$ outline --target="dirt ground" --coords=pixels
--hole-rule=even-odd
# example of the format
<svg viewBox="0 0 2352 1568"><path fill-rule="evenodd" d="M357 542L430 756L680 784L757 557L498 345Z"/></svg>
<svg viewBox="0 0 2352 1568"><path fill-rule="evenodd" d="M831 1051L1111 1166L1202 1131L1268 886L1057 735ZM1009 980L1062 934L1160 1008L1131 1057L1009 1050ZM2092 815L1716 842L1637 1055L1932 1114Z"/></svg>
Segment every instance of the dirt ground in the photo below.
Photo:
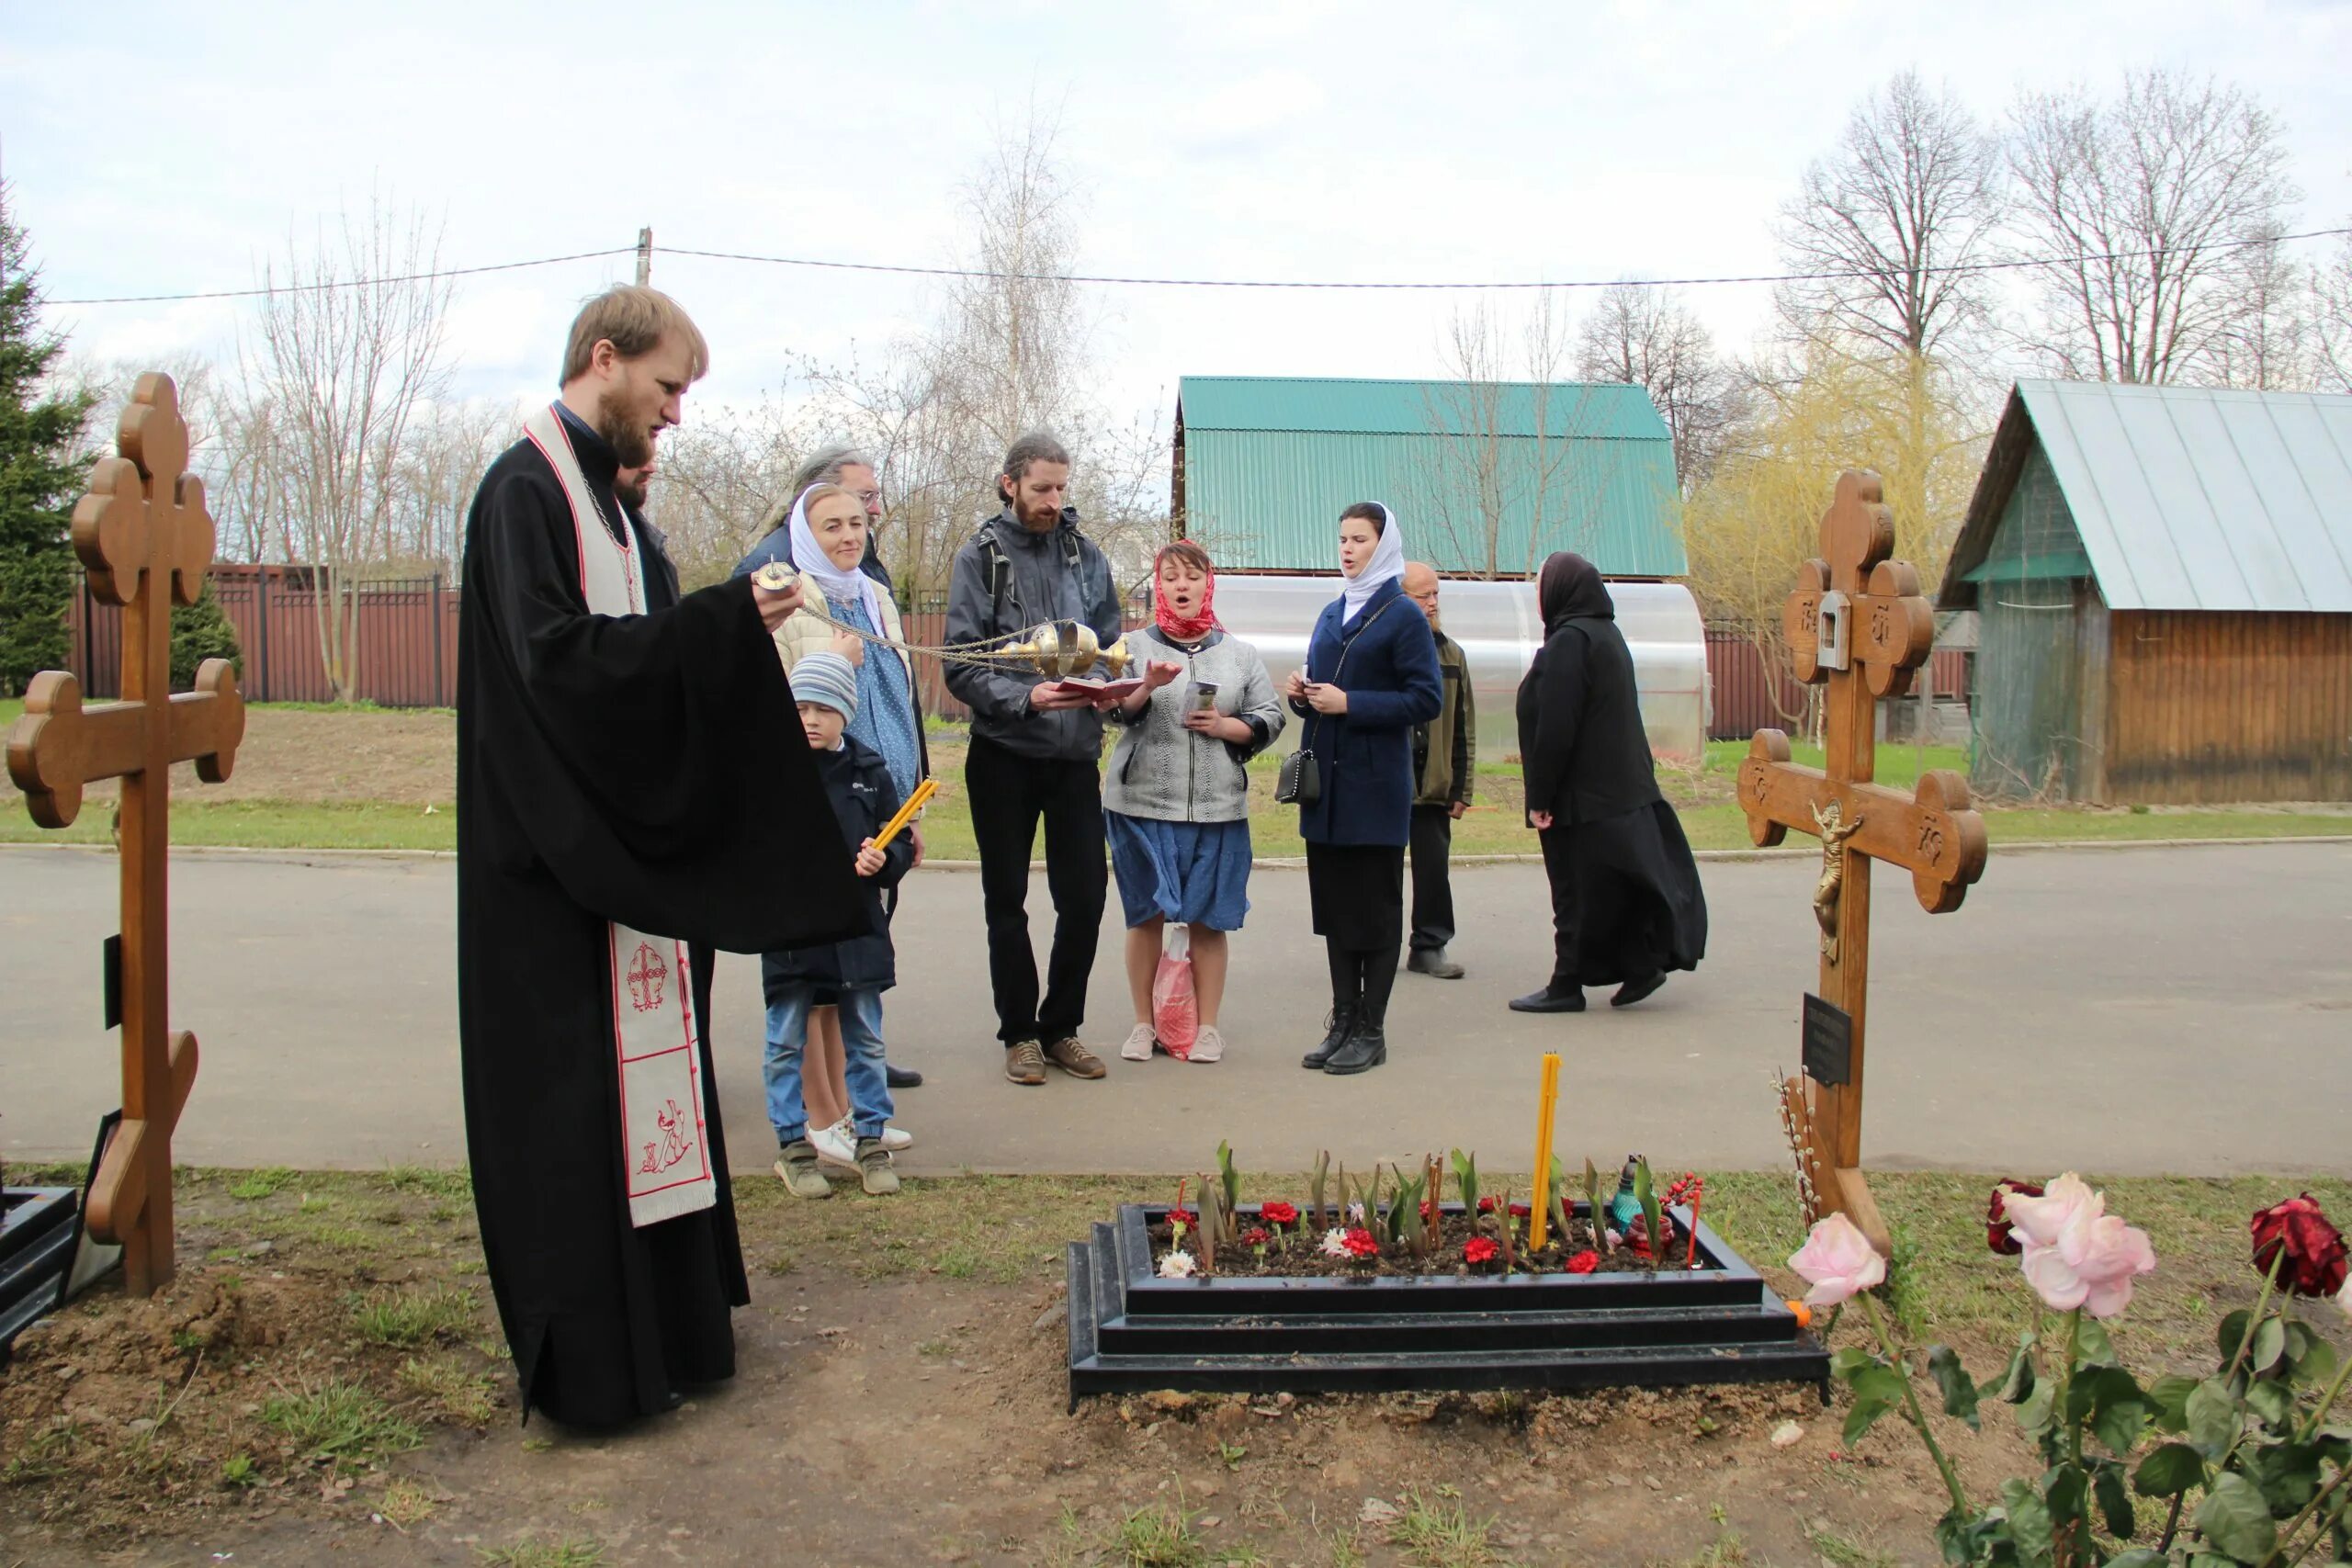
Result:
<svg viewBox="0 0 2352 1568"><path fill-rule="evenodd" d="M447 807L454 798L457 719L451 711L367 710L357 712L273 705L251 707L230 779L218 785L198 784L192 762L173 769L174 795L212 802L266 800L331 803L372 802ZM87 798L110 802L120 785L111 781L90 786Z"/></svg>
<svg viewBox="0 0 2352 1568"><path fill-rule="evenodd" d="M460 1172L326 1176L279 1171L184 1175L180 1278L146 1303L105 1287L24 1337L0 1381L0 1565L179 1562L579 1564L692 1562L1048 1563L1882 1563L1928 1562L1939 1489L1913 1438L1889 1420L1850 1454L1810 1388L1593 1395L1261 1399L1160 1395L1090 1402L1068 1415L1057 1244L1130 1184L1043 1179L913 1182L899 1199L795 1202L756 1178L738 1185L754 1302L736 1317L740 1375L673 1414L616 1436L518 1426ZM2244 1193L2214 1185L2211 1267L2169 1253L2165 1296L2149 1307L2210 1344L2191 1303L2220 1300L2237 1273ZM1997 1260L1964 1261L1967 1213L1930 1245L1938 1277L1966 1274L1941 1325L1979 1367L1997 1359L1972 1303L2015 1304ZM1963 1472L1980 1487L2029 1466L2023 1442L1997 1410L1980 1437L1951 1429ZM1726 1179L1725 1223L1777 1234L1781 1183ZM1888 1196L1912 1215L1961 1208L1939 1179ZM1803 1436L1781 1449L1771 1434L1792 1420Z"/></svg>

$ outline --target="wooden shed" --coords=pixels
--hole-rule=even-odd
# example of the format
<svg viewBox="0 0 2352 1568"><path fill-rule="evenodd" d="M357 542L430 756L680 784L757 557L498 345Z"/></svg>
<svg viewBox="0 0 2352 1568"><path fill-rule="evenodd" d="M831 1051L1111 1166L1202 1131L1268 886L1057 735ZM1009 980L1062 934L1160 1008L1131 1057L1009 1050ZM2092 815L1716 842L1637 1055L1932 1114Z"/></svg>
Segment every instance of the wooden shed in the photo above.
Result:
<svg viewBox="0 0 2352 1568"><path fill-rule="evenodd" d="M1972 786L1984 794L2122 805L2352 799L2352 397L2028 379L2012 390L1942 584L1941 607L1980 610Z"/></svg>

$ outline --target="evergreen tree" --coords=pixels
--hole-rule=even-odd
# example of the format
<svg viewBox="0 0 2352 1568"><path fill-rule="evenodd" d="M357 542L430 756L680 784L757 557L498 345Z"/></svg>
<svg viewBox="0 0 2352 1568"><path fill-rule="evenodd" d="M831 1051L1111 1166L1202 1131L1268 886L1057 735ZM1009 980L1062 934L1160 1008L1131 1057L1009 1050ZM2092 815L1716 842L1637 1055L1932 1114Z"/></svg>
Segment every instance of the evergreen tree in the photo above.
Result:
<svg viewBox="0 0 2352 1568"><path fill-rule="evenodd" d="M45 390L45 378L64 347L62 339L43 332L39 317L38 275L29 267L29 240L7 217L5 187L0 187L0 695L19 694L35 672L64 664L68 651L64 619L77 570L68 536L71 509L87 479L87 457L76 450L90 400L85 394L60 396Z"/></svg>
<svg viewBox="0 0 2352 1568"><path fill-rule="evenodd" d="M208 659L227 658L242 676L243 669L241 647L235 627L221 609L209 577L195 606L175 604L172 609L171 685L175 693L192 690L198 667Z"/></svg>

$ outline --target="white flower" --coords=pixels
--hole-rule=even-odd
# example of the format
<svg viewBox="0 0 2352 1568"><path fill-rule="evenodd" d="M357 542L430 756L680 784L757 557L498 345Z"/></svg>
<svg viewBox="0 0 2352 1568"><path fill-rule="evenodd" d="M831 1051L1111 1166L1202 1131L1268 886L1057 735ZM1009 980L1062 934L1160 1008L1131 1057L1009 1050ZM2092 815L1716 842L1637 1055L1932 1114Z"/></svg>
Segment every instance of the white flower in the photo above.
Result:
<svg viewBox="0 0 2352 1568"><path fill-rule="evenodd" d="M1356 1201L1348 1204L1345 1217L1358 1224L1362 1224L1366 1217L1363 1202Z"/></svg>
<svg viewBox="0 0 2352 1568"><path fill-rule="evenodd" d="M1327 1232L1320 1245L1320 1250L1327 1255L1344 1258L1349 1256L1345 1242L1346 1232L1343 1228L1334 1227Z"/></svg>
<svg viewBox="0 0 2352 1568"><path fill-rule="evenodd" d="M1192 1277L1196 1271L1196 1260L1187 1252L1172 1251L1161 1258L1158 1270L1159 1277L1180 1279Z"/></svg>

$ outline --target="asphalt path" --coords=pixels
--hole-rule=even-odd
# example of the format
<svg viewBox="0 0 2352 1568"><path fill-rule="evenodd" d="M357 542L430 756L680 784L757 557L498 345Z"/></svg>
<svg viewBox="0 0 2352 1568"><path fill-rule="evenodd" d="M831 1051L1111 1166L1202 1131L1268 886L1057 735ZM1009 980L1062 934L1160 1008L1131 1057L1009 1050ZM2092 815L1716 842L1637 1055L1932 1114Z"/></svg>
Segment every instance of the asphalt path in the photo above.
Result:
<svg viewBox="0 0 2352 1568"><path fill-rule="evenodd" d="M1815 979L1810 895L1817 861L1781 859L1704 865L1713 927L1708 961L1638 1009L1563 1017L1513 1015L1504 1002L1548 971L1548 907L1538 866L1458 867L1460 982L1400 976L1390 1016L1388 1066L1349 1080L1298 1069L1328 1006L1319 943L1309 932L1303 871L1260 869L1247 928L1234 937L1222 1065L1114 1062L1107 1082L1006 1083L989 998L978 875L927 870L910 881L895 930L903 982L887 1002L891 1055L929 1080L899 1097L899 1120L918 1135L906 1171L1151 1172L1204 1169L1224 1138L1247 1169L1300 1169L1324 1147L1352 1167L1461 1145L1498 1170L1530 1163L1539 1055L1564 1054L1560 1146L1606 1165L1637 1149L1673 1168L1767 1168L1786 1158L1767 1074L1796 1065L1802 994ZM2041 1174L2070 1167L2109 1174L2352 1171L2352 846L2309 843L1996 854L1962 911L1928 917L1898 876L1880 878L1871 957L1865 1158L1874 1166ZM463 1162L454 990L454 866L447 859L209 852L176 856L172 872L173 1024L200 1036L202 1068L175 1147L187 1164L360 1168ZM116 928L117 865L100 850L0 849L0 1156L85 1156L97 1117L119 1100L117 1038L100 1029L100 943ZM755 960L721 961L713 1025L724 1110L739 1169L773 1158L758 1075L761 1027ZM1093 976L1090 1043L1109 1058L1130 1021L1116 929L1104 931ZM1041 947L1050 908L1038 875L1030 905Z"/></svg>

